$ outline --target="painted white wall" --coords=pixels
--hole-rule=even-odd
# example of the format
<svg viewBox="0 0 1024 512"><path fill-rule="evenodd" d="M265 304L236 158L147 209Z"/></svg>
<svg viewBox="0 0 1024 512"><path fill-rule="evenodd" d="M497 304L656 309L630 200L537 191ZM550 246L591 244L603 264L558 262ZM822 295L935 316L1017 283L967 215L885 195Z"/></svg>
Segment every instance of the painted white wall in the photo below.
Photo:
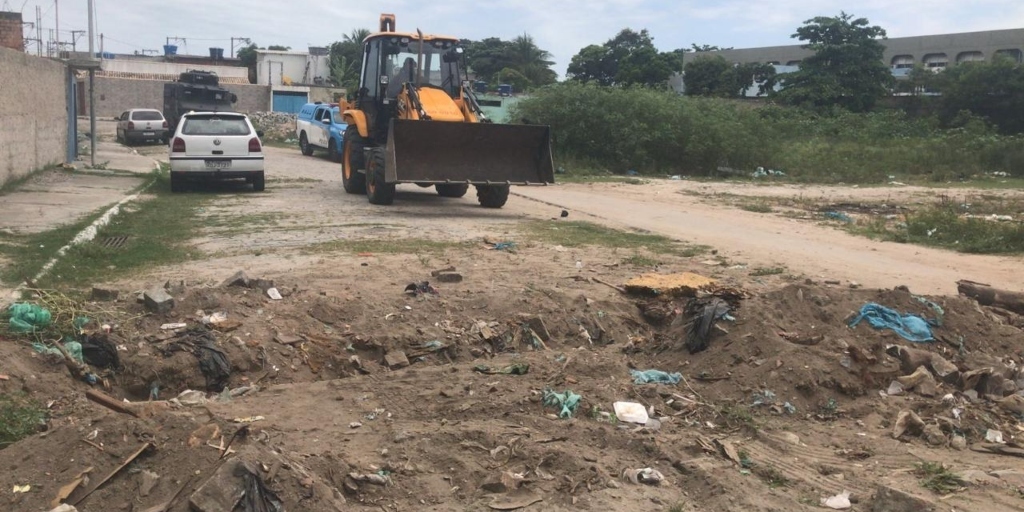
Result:
<svg viewBox="0 0 1024 512"><path fill-rule="evenodd" d="M305 52L257 50L257 85L282 85L286 83L285 78L291 81L293 85L314 83L315 77L320 77L326 80L330 75L328 56L312 56Z"/></svg>

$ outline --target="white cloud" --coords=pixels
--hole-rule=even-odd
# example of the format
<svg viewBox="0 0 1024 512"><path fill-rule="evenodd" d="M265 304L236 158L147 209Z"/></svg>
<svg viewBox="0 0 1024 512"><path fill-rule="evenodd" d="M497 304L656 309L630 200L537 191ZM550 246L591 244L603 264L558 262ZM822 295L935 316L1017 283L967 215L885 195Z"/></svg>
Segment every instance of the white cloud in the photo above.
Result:
<svg viewBox="0 0 1024 512"><path fill-rule="evenodd" d="M496 36L506 39L529 32L541 47L555 54L556 70L562 74L572 56L586 45L602 43L624 28L648 28L661 50L687 47L692 43L744 47L797 44L790 36L804 20L818 15L831 16L845 10L885 28L891 37L1024 27L1024 3L1019 0L960 0L937 3L932 0L862 0L854 4L838 0L720 0L712 3L705 0L606 0L599 2L579 0L508 0L504 2L392 0L373 6L351 2L324 2L320 0L136 0L97 0L99 30L107 35L106 51L127 52L142 49L159 49L168 36L184 36L189 53L205 53L209 46L229 47L229 37L249 37L262 45L281 44L300 49L310 45L326 45L356 28L376 29L380 11L396 13L399 30L434 32L472 39ZM70 40L69 30L86 28L85 0L61 3L62 40ZM42 23L45 29L53 28L53 0L29 0L24 9L25 21L34 21L35 4L48 13Z"/></svg>

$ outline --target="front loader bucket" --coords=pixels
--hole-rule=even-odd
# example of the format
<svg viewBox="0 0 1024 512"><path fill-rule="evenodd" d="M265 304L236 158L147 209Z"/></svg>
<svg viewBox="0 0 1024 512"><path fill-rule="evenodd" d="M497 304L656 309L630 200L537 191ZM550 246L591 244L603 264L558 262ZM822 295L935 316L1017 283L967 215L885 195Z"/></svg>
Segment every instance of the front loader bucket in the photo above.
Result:
<svg viewBox="0 0 1024 512"><path fill-rule="evenodd" d="M391 122L385 160L385 178L388 183L445 183L452 182L476 184L545 184L554 182L550 140L549 126L405 120L395 119Z"/></svg>

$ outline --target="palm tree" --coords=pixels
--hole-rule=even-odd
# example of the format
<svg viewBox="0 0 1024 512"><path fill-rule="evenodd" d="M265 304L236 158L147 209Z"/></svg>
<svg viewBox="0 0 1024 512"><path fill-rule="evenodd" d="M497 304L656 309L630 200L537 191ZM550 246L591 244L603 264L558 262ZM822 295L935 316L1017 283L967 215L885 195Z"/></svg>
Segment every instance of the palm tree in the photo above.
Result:
<svg viewBox="0 0 1024 512"><path fill-rule="evenodd" d="M530 34L522 34L509 42L506 52L506 57L513 68L519 71L528 78L533 85L537 86L550 84L556 81L557 75L550 67L554 64L551 53L538 47Z"/></svg>
<svg viewBox="0 0 1024 512"><path fill-rule="evenodd" d="M368 37L371 33L371 31L367 29L363 28L361 29L353 29L351 33L343 35L343 42L348 43L353 43L357 44L361 46L366 37Z"/></svg>

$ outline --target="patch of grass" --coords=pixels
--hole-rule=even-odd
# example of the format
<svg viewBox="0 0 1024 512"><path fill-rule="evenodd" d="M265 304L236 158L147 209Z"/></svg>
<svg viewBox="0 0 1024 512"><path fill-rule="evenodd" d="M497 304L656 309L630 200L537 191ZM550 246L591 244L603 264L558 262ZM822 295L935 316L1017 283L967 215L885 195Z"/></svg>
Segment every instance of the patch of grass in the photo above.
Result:
<svg viewBox="0 0 1024 512"><path fill-rule="evenodd" d="M754 417L749 408L741 405L730 405L723 406L719 410L719 416L728 428L744 427L757 431L758 425Z"/></svg>
<svg viewBox="0 0 1024 512"><path fill-rule="evenodd" d="M747 202L740 203L738 207L742 210L757 213L772 213L774 210L772 206L766 201L761 200L763 201Z"/></svg>
<svg viewBox="0 0 1024 512"><path fill-rule="evenodd" d="M1024 252L1024 223L1017 221L998 222L977 218L969 218L961 216L956 205L948 204L923 209L906 216L906 234L908 242L950 248L961 252L989 254L996 253L1015 253Z"/></svg>
<svg viewBox="0 0 1024 512"><path fill-rule="evenodd" d="M961 490L966 487L967 483L957 475L953 473L944 465L940 463L927 462L923 462L916 465L915 474L921 478L921 485L926 488L938 494L949 494Z"/></svg>
<svg viewBox="0 0 1024 512"><path fill-rule="evenodd" d="M622 260L623 264L639 267L653 267L661 264L661 262L652 258L636 253L635 254Z"/></svg>
<svg viewBox="0 0 1024 512"><path fill-rule="evenodd" d="M0 268L0 280L9 284L22 283L24 279L34 277L48 261L52 259L62 247L72 240L76 235L102 215L106 211L107 206L85 216L79 221L61 226L44 232L23 235L5 234L0 237L0 254L7 260L7 264Z"/></svg>
<svg viewBox="0 0 1024 512"><path fill-rule="evenodd" d="M0 450L38 431L45 418L46 410L39 404L20 393L13 394L0 394Z"/></svg>
<svg viewBox="0 0 1024 512"><path fill-rule="evenodd" d="M767 465L757 467L752 471L763 480L769 487L773 489L781 487L788 487L791 483L791 481L775 467Z"/></svg>
<svg viewBox="0 0 1024 512"><path fill-rule="evenodd" d="M527 237L534 241L571 247L595 246L613 248L633 248L644 247L649 251L656 254L671 254L684 255L684 252L694 247L661 235L615 229L584 221L559 222L555 223L548 221L534 221L522 225Z"/></svg>
<svg viewBox="0 0 1024 512"><path fill-rule="evenodd" d="M0 196L11 193L39 174L43 172L57 168L57 165L49 165L30 172L22 176L9 180L1 185L0 186Z"/></svg>
<svg viewBox="0 0 1024 512"><path fill-rule="evenodd" d="M683 512L684 510L684 505L680 503L675 504L669 507L668 512Z"/></svg>
<svg viewBox="0 0 1024 512"><path fill-rule="evenodd" d="M786 268L782 267L759 267L752 270L748 275L755 277L776 275L785 273Z"/></svg>
<svg viewBox="0 0 1024 512"><path fill-rule="evenodd" d="M109 224L99 229L94 241L73 247L54 267L44 281L52 286L61 285L74 286L101 282L110 278L146 268L196 259L203 254L189 245L189 240L196 235L199 225L199 210L214 198L209 194L171 194L168 171L155 172L153 185L148 189L149 197L123 205L121 213L113 217ZM127 236L128 240L121 248L102 247L101 242L107 237Z"/></svg>
<svg viewBox="0 0 1024 512"><path fill-rule="evenodd" d="M470 246L468 242L442 241L430 239L408 238L394 237L396 238L337 240L315 244L306 247L305 250L311 252L346 252L356 254L362 253L379 254L438 254L450 249Z"/></svg>

